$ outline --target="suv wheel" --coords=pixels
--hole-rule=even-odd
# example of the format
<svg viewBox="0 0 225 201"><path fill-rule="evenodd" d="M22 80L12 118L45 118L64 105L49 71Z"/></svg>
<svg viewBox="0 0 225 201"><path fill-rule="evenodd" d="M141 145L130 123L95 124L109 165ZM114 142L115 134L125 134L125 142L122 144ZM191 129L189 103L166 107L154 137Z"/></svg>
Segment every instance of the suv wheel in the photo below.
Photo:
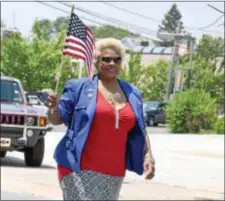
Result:
<svg viewBox="0 0 225 201"><path fill-rule="evenodd" d="M147 121L148 125L148 126L153 127L153 126L157 126L159 124L155 123L155 120L153 116L150 116L148 119L148 123Z"/></svg>
<svg viewBox="0 0 225 201"><path fill-rule="evenodd" d="M0 158L4 158L5 157L7 152L5 151L0 151Z"/></svg>
<svg viewBox="0 0 225 201"><path fill-rule="evenodd" d="M27 166L38 167L41 165L44 157L44 149L45 147L44 138L42 138L38 140L36 144L33 148L26 148L25 151L24 156L25 154L25 162Z"/></svg>

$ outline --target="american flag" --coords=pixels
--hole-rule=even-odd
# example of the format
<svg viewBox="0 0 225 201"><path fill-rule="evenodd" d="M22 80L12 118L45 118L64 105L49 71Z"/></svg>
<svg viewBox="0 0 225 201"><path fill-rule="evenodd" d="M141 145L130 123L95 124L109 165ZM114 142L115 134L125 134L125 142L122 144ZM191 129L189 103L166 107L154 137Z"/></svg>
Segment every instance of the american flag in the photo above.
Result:
<svg viewBox="0 0 225 201"><path fill-rule="evenodd" d="M85 61L87 67L88 75L91 76L93 72L93 64L92 62L94 57L94 53L95 47L94 38L91 32L87 26L80 20L76 14L72 13L70 18L68 31L66 39L66 44L63 51L63 55L68 55L74 57L78 59L81 59Z"/></svg>

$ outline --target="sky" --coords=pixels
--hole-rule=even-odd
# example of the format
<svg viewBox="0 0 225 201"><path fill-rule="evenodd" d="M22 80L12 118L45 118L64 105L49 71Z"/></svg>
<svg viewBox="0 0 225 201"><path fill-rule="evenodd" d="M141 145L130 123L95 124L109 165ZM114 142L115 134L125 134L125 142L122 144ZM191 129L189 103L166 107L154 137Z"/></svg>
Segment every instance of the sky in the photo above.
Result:
<svg viewBox="0 0 225 201"><path fill-rule="evenodd" d="M149 30L149 34L156 37L156 31L158 30L158 26L164 17L164 15L170 8L174 2L176 2L179 9L182 15L182 20L185 26L193 28L198 28L207 26L211 24L222 15L222 14L210 8L207 4L210 4L224 11L224 2L213 1L209 2L181 2L174 1L162 2L117 2L115 1L110 3L118 7L153 18L159 21L154 21L136 16L116 9L98 1L86 2L82 1L76 2L71 2L65 1L76 6L102 15L120 20L124 22L144 27ZM68 16L69 14L63 12L49 7L38 2L32 1L19 2L19 1L10 2L1 2L1 20L5 23L7 27L16 27L21 31L23 35L27 36L31 33L31 29L34 22L35 18L41 19L46 18L53 20L60 16ZM194 36L199 38L204 33L216 36L224 36L224 26L220 26L224 23L224 18L221 18L216 24L209 28L204 30L204 31L188 30ZM75 9L75 13L79 16L88 18L104 24L108 22L103 20L86 14ZM51 1L46 3L69 12L72 10L58 2ZM83 20L86 25L95 24L85 20L84 20Z"/></svg>

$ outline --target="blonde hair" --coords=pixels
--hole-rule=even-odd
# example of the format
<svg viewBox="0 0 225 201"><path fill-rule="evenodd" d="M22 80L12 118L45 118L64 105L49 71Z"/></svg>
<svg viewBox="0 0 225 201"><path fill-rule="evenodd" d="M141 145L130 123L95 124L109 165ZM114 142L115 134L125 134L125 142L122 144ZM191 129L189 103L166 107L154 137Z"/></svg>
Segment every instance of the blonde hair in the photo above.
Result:
<svg viewBox="0 0 225 201"><path fill-rule="evenodd" d="M95 47L96 45L96 59L98 59L104 49L111 48L109 49L114 49L121 58L123 58L125 54L125 51L122 44L120 40L113 38L103 38L105 39L100 39L100 40L96 42Z"/></svg>

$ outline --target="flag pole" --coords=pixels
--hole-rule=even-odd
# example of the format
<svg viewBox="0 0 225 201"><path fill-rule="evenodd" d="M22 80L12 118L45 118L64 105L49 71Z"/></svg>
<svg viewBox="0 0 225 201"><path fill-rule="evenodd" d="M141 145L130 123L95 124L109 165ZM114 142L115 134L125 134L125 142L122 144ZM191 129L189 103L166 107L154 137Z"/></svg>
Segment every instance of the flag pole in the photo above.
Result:
<svg viewBox="0 0 225 201"><path fill-rule="evenodd" d="M64 58L62 55L61 62L59 67L59 71L57 71L56 80L57 78L56 84L55 93L57 93L59 85L59 83L61 75L62 68L64 59ZM74 5L72 5L71 14L74 12Z"/></svg>
<svg viewBox="0 0 225 201"><path fill-rule="evenodd" d="M55 93L57 93L60 79L61 75L61 72L63 64L64 59L62 55L60 66L59 69L59 71L57 71L56 76L56 80L57 78L56 84Z"/></svg>
<svg viewBox="0 0 225 201"><path fill-rule="evenodd" d="M80 62L79 67L79 78L83 77L82 76L82 69L83 67Z"/></svg>

